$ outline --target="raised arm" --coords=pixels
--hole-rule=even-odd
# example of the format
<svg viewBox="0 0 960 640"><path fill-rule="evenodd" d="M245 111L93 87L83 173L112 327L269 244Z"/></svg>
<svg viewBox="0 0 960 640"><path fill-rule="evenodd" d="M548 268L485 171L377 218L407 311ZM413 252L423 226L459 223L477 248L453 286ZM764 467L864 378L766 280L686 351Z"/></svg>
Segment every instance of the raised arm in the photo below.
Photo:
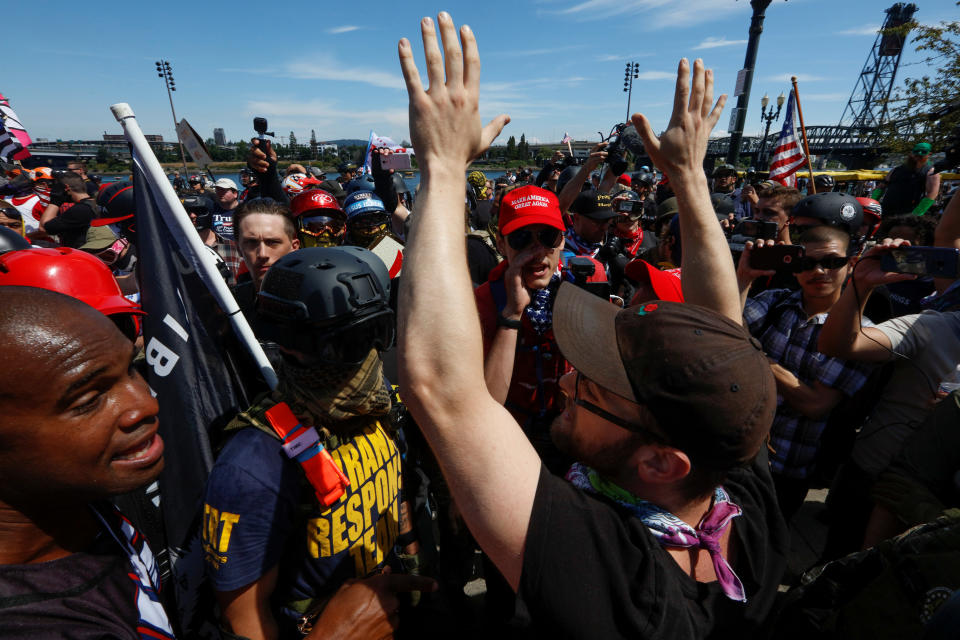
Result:
<svg viewBox="0 0 960 640"><path fill-rule="evenodd" d="M711 70L705 70L701 59L694 61L692 79L688 60L682 59L679 64L673 111L667 130L658 139L646 117L639 113L633 115L633 122L653 163L667 174L678 202L682 245L682 286L685 301L707 307L740 323L742 319L739 291L734 266L724 234L716 219L703 166L709 135L719 118L726 100L724 93L713 106L713 75Z"/></svg>
<svg viewBox="0 0 960 640"><path fill-rule="evenodd" d="M960 199L955 195L947 205L942 216L935 229L934 246L960 249ZM936 290L941 293L954 281L946 278L935 278Z"/></svg>
<svg viewBox="0 0 960 640"><path fill-rule="evenodd" d="M884 272L879 264L881 255L897 246L910 244L902 240L885 239L882 245L876 246L863 256L853 268L852 276L837 303L832 307L818 339L818 350L829 356L860 361L883 362L890 358L891 342L884 332L872 327L860 327L867 300L874 289L884 284L914 279L916 275Z"/></svg>
<svg viewBox="0 0 960 640"><path fill-rule="evenodd" d="M564 187L558 195L559 204L561 212L565 215L581 190L584 183L589 177L592 171L602 164L607 159L607 152L604 150L608 143L601 142L593 147L589 156L572 179L567 182Z"/></svg>
<svg viewBox="0 0 960 640"><path fill-rule="evenodd" d="M433 20L425 18L420 22L430 89L424 90L409 41L402 39L398 46L400 61L409 96L410 132L421 170L421 185L416 218L406 245L403 284L400 294L398 332L401 389L406 402L429 442L472 534L514 588L519 584L525 540L540 470L539 458L511 415L490 396L485 385L480 327L467 268L462 216L466 166L489 145L510 119L503 114L483 128L478 111L479 58L475 38L468 26L461 27L462 53L452 19L444 12L438 18L444 52L439 49Z"/></svg>

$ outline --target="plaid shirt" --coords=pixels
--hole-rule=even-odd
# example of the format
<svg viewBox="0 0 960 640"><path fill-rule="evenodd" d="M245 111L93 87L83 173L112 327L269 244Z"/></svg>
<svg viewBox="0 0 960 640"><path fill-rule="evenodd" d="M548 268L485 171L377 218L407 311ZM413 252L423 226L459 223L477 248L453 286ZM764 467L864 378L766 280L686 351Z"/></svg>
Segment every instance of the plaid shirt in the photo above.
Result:
<svg viewBox="0 0 960 640"><path fill-rule="evenodd" d="M217 252L227 265L231 275L231 280L228 284L235 284L242 260L242 257L235 242L216 233L216 243L211 247Z"/></svg>
<svg viewBox="0 0 960 640"><path fill-rule="evenodd" d="M802 306L802 291L791 292L785 289L765 291L756 297L748 299L744 311L744 320L750 332L762 342L766 354L770 359L791 372L804 384L813 386L817 381L850 397L863 385L872 369L871 365L828 357L817 351L817 341L823 324L827 317L826 313L808 317ZM787 405L778 393L778 406L771 430L770 444L775 451L770 457L771 471L789 477L803 479L812 474L821 437L827 421L807 418ZM864 317L864 327L872 324Z"/></svg>

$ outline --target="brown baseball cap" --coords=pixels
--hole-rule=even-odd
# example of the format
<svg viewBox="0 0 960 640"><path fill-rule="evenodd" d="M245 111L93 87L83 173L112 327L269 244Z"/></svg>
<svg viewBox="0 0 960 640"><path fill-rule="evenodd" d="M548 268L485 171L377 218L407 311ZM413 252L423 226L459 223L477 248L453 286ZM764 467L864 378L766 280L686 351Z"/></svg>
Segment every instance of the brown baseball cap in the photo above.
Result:
<svg viewBox="0 0 960 640"><path fill-rule="evenodd" d="M562 283L553 310L553 330L560 349L572 366L602 387L649 409L672 445L688 454L696 465L721 471L752 461L769 431L776 408L776 384L760 343L739 324L707 308L687 303L653 301L622 309L570 283Z"/></svg>

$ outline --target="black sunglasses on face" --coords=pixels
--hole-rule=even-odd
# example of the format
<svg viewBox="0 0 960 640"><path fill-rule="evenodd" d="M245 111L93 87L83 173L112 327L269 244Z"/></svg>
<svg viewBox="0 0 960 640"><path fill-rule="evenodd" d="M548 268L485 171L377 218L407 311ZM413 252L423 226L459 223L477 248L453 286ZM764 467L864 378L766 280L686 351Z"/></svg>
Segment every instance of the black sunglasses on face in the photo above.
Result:
<svg viewBox="0 0 960 640"><path fill-rule="evenodd" d="M642 427L634 423L615 415L588 401L581 399L580 394L581 380L585 377L578 371L576 375L574 404L622 428L635 433L640 433L661 444L668 444L666 438L660 434Z"/></svg>
<svg viewBox="0 0 960 640"><path fill-rule="evenodd" d="M535 238L543 246L547 248L556 248L560 243L562 239L562 232L558 229L550 227L535 232L527 228L522 228L509 234L506 238L510 247L517 251L522 250L530 246Z"/></svg>
<svg viewBox="0 0 960 640"><path fill-rule="evenodd" d="M805 256L797 260L795 269L799 272L815 270L818 265L825 270L837 269L847 265L849 261L849 257L841 256L827 256L817 259L809 256Z"/></svg>

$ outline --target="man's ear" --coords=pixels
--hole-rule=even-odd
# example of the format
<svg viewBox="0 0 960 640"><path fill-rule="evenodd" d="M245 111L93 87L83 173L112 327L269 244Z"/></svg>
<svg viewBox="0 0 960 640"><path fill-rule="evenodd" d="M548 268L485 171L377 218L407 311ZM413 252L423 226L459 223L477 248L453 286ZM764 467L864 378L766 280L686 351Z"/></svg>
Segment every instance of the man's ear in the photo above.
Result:
<svg viewBox="0 0 960 640"><path fill-rule="evenodd" d="M634 459L635 465L639 479L645 483L652 484L670 484L683 479L690 473L691 465L689 457L683 452L676 448L662 445L651 444L640 446Z"/></svg>

